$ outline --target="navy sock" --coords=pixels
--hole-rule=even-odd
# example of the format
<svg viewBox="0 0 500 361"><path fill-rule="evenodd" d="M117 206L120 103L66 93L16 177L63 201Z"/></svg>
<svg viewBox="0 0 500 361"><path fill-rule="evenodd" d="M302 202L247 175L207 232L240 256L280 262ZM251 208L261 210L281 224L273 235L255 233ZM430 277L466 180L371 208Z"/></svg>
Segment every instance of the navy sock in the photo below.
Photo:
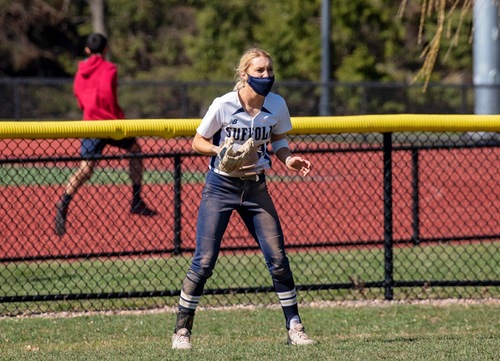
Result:
<svg viewBox="0 0 500 361"><path fill-rule="evenodd" d="M132 186L133 198L133 204L136 204L140 202L141 200L141 185L137 184L133 184Z"/></svg>
<svg viewBox="0 0 500 361"><path fill-rule="evenodd" d="M65 192L61 198L61 202L64 209L67 209L71 201L73 196L70 195Z"/></svg>
<svg viewBox="0 0 500 361"><path fill-rule="evenodd" d="M288 278L290 279L277 281L278 280L273 280L274 286L279 298L280 302L286 321L286 328L289 329L290 327L290 320L295 316L299 317L297 299L295 286L293 277ZM300 316L299 319L300 322Z"/></svg>

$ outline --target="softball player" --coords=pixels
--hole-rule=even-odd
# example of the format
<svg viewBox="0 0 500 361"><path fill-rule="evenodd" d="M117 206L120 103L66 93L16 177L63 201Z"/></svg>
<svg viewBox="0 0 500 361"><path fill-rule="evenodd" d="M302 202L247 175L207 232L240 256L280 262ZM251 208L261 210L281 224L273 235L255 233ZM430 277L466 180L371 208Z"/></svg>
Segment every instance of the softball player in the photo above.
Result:
<svg viewBox="0 0 500 361"><path fill-rule="evenodd" d="M298 172L304 176L309 173L311 166L310 162L298 156L292 156L285 135L292 128L288 108L282 97L270 92L274 82L273 65L270 55L261 49L253 48L244 53L236 70L237 83L235 90L215 99L203 119L193 140L192 147L198 153L210 156L209 169L199 208L195 252L191 265L183 282L172 343L173 349L188 349L192 347L190 339L194 316L207 279L211 277L220 249L221 241L233 211L237 211L251 234L261 248L285 317L289 344L306 345L315 343L306 334L299 315L294 280L285 251L283 231L275 208L266 186L265 170L271 168L271 159L266 147L269 142L276 156L288 169ZM231 138L236 152L249 138L253 139L252 148L238 168L228 170L222 167L228 152L224 145Z"/></svg>

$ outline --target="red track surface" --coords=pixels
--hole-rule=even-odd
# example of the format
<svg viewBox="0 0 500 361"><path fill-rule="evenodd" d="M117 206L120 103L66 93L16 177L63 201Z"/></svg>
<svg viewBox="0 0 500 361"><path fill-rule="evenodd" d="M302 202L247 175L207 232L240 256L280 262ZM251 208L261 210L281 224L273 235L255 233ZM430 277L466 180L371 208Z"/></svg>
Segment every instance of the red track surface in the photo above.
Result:
<svg viewBox="0 0 500 361"><path fill-rule="evenodd" d="M68 213L69 232L61 239L53 231L55 204L63 190L63 185L47 186L2 187L0 195L0 258L136 251L141 250L172 249L174 240L173 191L171 184L145 185L144 194L147 202L161 214L153 219L128 214L129 204L123 195L130 193L129 186L84 186L75 198L75 204ZM309 157L315 167L311 175L303 180L294 179L288 182L274 182L271 177L277 173L269 173L269 187L279 212L288 244L357 241L366 241L383 238L383 214L382 159L381 153L318 154ZM497 172L500 167L500 149L464 149L453 151L428 151L420 155L420 175L419 180L421 237L465 236L500 233L500 179ZM412 231L410 154L401 152L394 153L393 172L394 238L411 238ZM61 156L78 154L79 140L51 140L31 141L0 140L2 158L41 156ZM182 195L182 230L180 235L184 248L194 247L194 229L202 184L185 184ZM224 245L238 246L253 244L239 218L235 215L227 232ZM187 142L150 139L143 146L148 152L187 148ZM171 160L159 159L148 163L148 167L172 171ZM198 158L186 167L192 170L206 171L206 159ZM275 165L276 170L283 176L283 166ZM122 161L116 161L108 166L123 166Z"/></svg>

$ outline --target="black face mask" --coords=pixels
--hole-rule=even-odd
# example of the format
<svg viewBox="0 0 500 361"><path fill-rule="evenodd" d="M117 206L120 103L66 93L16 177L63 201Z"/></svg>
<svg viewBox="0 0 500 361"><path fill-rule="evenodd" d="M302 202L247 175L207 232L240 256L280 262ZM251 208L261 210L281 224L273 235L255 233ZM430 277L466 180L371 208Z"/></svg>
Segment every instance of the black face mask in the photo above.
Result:
<svg viewBox="0 0 500 361"><path fill-rule="evenodd" d="M251 88L258 94L265 97L270 92L275 80L275 76L269 77L254 77L248 74L247 73L248 77L248 81L247 81Z"/></svg>

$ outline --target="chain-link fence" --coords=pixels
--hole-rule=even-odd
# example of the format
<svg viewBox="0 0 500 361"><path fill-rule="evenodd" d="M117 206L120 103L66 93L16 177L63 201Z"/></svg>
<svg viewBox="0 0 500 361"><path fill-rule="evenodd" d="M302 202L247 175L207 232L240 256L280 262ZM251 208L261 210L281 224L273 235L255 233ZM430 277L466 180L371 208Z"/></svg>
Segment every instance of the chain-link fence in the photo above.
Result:
<svg viewBox="0 0 500 361"><path fill-rule="evenodd" d="M472 85L430 84L424 93L422 85L410 85L402 83L371 83L365 82L353 83L333 82L327 85L315 82L291 81L277 81L272 90L283 96L286 100L292 116L379 114L474 114L475 87ZM128 119L154 119L201 118L214 98L232 89L234 84L230 82L195 82L122 80L118 89L120 102ZM73 96L72 79L0 78L0 119L18 120L45 119L81 119L81 113ZM320 114L320 99L325 86L330 94L327 106L328 114ZM484 91L498 91L497 87L485 87Z"/></svg>
<svg viewBox="0 0 500 361"><path fill-rule="evenodd" d="M420 133L314 134L291 136L291 151L309 158L314 170L305 178L291 174L277 161L265 177L280 216L301 302L362 299L486 298L500 296L500 176L500 146L492 133ZM157 216L148 217L130 214L132 194L128 171L131 155L109 147L99 160L94 174L73 199L67 215L67 232L61 237L55 233L56 206L69 179L80 163L78 139L0 140L0 315L71 310L162 307L175 305L193 252L197 211L209 159L191 152L190 138L181 137L170 139L144 137L139 139L144 170L142 194L147 205L158 212ZM221 253L212 278L207 283L201 306L277 303L271 280L259 249L238 216L234 215L224 237Z"/></svg>

